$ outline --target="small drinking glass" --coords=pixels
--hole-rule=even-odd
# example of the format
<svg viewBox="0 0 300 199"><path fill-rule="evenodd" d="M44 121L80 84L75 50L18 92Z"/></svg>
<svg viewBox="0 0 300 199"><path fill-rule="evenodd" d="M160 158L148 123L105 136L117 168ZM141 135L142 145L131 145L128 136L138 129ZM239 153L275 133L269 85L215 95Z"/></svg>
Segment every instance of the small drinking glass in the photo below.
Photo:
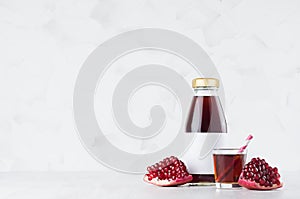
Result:
<svg viewBox="0 0 300 199"><path fill-rule="evenodd" d="M218 149L213 149L214 175L217 189L218 188L227 188L240 187L238 184L238 180L241 173L246 160L246 155L247 153L245 149L243 152L239 152L240 149L236 148L222 148Z"/></svg>

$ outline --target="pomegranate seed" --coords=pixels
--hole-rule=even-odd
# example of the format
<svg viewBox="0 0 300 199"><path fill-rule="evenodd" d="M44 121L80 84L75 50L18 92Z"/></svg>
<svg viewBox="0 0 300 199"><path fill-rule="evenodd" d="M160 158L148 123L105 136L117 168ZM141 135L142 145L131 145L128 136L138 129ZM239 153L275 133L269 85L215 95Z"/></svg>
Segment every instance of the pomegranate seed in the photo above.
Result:
<svg viewBox="0 0 300 199"><path fill-rule="evenodd" d="M278 180L276 180L276 184L279 185L280 185L280 181Z"/></svg>
<svg viewBox="0 0 300 199"><path fill-rule="evenodd" d="M262 187L263 186L265 185L265 181L262 179L260 179L259 183Z"/></svg>

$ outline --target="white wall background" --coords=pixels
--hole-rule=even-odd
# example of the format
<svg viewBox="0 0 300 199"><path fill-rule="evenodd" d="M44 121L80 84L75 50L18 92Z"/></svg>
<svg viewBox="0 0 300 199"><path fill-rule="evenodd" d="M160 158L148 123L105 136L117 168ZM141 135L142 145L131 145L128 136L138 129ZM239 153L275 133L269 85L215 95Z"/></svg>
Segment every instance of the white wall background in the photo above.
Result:
<svg viewBox="0 0 300 199"><path fill-rule="evenodd" d="M102 170L106 169L89 156L80 143L75 130L72 112L72 98L74 83L80 67L91 51L102 42L115 35L128 30L145 27L165 28L184 34L199 43L208 53L216 65L223 80L226 96L226 111L230 132L238 140L242 140L249 131L256 136L251 146L250 156L257 155L265 157L271 162L278 165L282 170L300 170L298 150L300 111L300 1L282 0L166 0L98 0L0 0L0 171L40 170Z"/></svg>

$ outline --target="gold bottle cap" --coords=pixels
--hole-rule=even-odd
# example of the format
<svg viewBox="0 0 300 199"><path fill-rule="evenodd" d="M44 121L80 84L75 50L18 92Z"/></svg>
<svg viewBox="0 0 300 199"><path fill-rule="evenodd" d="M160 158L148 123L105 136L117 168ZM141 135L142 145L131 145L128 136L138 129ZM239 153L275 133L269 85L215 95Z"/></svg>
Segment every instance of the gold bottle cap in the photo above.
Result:
<svg viewBox="0 0 300 199"><path fill-rule="evenodd" d="M204 87L214 87L219 88L219 80L215 78L196 78L192 80L192 86L193 88Z"/></svg>

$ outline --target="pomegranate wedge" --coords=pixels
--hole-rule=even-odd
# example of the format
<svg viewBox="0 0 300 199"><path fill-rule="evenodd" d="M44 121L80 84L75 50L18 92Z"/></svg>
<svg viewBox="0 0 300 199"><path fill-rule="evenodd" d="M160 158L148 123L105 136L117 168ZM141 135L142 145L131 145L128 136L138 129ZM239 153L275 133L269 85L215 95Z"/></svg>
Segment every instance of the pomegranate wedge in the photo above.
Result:
<svg viewBox="0 0 300 199"><path fill-rule="evenodd" d="M185 165L182 161L177 158L173 156L166 158L158 163L148 167L147 168L148 173L144 175L144 181L158 186L173 186L182 185L191 181L192 181L192 177L188 172Z"/></svg>
<svg viewBox="0 0 300 199"><path fill-rule="evenodd" d="M252 160L244 166L243 170L240 176L238 183L242 186L249 189L258 190L270 190L279 188L283 186L283 184L280 180L280 173L279 175L278 170L276 167L272 168L264 159L256 158L252 158Z"/></svg>

